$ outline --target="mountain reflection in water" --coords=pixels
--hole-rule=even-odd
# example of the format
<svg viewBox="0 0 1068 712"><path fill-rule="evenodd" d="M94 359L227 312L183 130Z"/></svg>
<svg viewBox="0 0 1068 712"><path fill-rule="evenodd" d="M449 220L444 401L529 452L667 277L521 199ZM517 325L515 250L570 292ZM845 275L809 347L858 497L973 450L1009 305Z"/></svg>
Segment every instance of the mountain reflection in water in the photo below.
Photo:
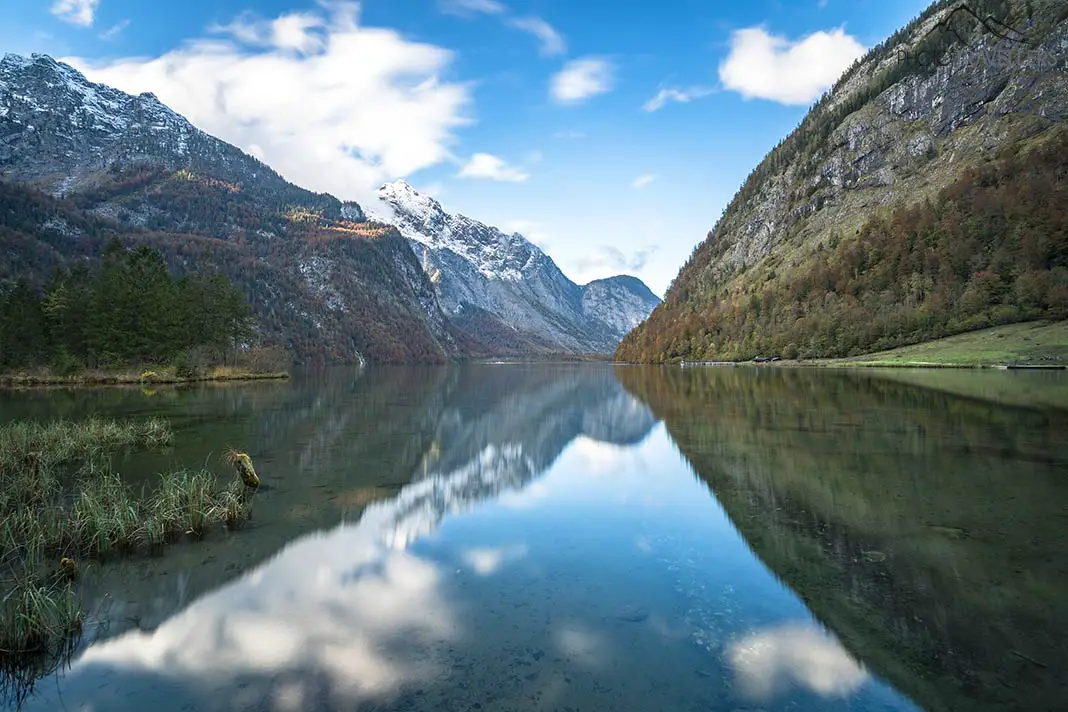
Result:
<svg viewBox="0 0 1068 712"><path fill-rule="evenodd" d="M997 709L1052 709L1061 681L1064 568L1064 414L1005 408L866 376L788 371L645 369L582 365L474 366L327 372L261 392L190 391L170 405L179 443L253 439L266 489L251 530L171 551L161 559L105 566L85 584L89 605L114 617L64 673L41 685L26 707L33 710L468 710L918 710ZM92 411L128 412L129 405L93 400ZM46 410L34 395L18 408Z"/></svg>
<svg viewBox="0 0 1068 712"><path fill-rule="evenodd" d="M1068 698L1068 641L1063 634L1068 622L1068 407L1050 409L1044 397L1035 408L1005 407L995 402L942 392L936 373L922 373L932 389L907 384L906 373L833 373L788 369L619 370L621 381L663 418L674 441L714 494L754 552L844 642L849 652L932 712L944 710L1059 710ZM967 388L979 395L1064 388L1062 375L973 372ZM965 379L953 372L949 385L959 390Z"/></svg>

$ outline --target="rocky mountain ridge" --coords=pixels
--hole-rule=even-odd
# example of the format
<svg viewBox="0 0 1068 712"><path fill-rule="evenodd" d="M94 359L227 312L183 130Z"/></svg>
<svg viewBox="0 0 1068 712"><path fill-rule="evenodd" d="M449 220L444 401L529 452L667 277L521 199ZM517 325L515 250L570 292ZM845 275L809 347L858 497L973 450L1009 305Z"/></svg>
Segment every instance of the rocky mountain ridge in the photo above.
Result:
<svg viewBox="0 0 1068 712"><path fill-rule="evenodd" d="M519 233L510 234L460 214L450 214L432 197L421 194L403 180L385 184L378 192L378 203L365 207L370 219L393 225L407 238L431 281L445 314L452 315L471 343L477 344L509 330L514 331L516 343L536 351L608 352L659 303L659 299L636 277L618 276L580 286L568 279L550 257Z"/></svg>

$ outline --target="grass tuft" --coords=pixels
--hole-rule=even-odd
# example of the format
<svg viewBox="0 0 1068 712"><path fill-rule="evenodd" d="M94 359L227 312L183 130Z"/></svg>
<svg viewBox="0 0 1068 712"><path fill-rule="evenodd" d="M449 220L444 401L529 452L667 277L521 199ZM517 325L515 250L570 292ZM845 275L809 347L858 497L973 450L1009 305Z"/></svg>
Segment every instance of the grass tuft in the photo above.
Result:
<svg viewBox="0 0 1068 712"><path fill-rule="evenodd" d="M171 443L173 433L165 420L154 418L134 423L94 418L81 422L59 421L50 423L20 422L0 426L0 592L0 688L11 686L21 695L21 681L33 681L79 639L83 610L70 582L77 577L80 558L96 558L143 549L158 555L166 544L184 536L203 537L213 524L236 529L249 520L254 492L240 468L244 462L255 477L248 454L234 467L242 479L235 478L224 488L208 470L182 470L161 474L156 487L137 496L108 465L109 454L123 447L161 448Z"/></svg>

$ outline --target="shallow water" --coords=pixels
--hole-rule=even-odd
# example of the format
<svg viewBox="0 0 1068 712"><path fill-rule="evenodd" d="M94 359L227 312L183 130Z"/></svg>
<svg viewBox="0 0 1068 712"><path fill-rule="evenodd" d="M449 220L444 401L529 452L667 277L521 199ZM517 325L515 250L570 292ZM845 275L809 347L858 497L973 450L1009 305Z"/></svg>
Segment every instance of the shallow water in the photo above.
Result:
<svg viewBox="0 0 1068 712"><path fill-rule="evenodd" d="M87 571L81 589L91 616L86 642L67 670L40 681L26 710L748 710L1055 710L1068 698L1066 626L1068 616L1068 411L1047 407L1024 408L914 385L873 373L738 368L648 369L587 365L475 365L434 369L340 369L296 376L292 381L142 392L138 389L4 394L0 418L162 414L176 427L176 446L164 454L123 456L114 463L133 483L148 483L163 466L211 464L228 444L250 451L265 484L248 529Z"/></svg>

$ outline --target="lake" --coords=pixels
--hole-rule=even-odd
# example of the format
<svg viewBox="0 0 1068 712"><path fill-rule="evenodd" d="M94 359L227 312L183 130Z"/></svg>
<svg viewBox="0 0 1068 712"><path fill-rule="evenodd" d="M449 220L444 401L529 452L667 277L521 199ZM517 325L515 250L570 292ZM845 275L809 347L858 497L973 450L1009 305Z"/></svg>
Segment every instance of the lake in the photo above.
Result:
<svg viewBox="0 0 1068 712"><path fill-rule="evenodd" d="M175 429L175 445L164 453L117 456L114 465L138 488L170 466L213 466L228 445L249 451L264 483L248 528L172 547L166 553L88 567L79 586L88 615L85 640L68 667L41 680L23 707L28 710L464 710L834 711L1060 710L1068 699L1068 407L1049 402L1068 382L1063 374L988 372L961 374L756 368L613 367L605 364L501 364L422 368L337 369L297 374L288 382L149 390L31 391L1 394L0 418L163 415Z"/></svg>

